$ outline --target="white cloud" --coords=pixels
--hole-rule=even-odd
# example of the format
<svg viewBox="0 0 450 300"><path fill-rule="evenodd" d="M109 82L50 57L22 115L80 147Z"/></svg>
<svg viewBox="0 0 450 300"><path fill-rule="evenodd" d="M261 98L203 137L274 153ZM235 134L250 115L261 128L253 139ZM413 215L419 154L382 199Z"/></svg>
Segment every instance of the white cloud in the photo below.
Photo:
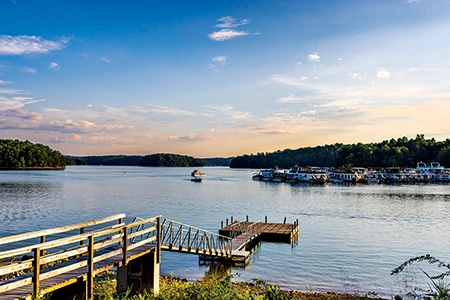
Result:
<svg viewBox="0 0 450 300"><path fill-rule="evenodd" d="M302 77L301 78L302 83L303 82L307 82L308 80L308 76L304 76Z"/></svg>
<svg viewBox="0 0 450 300"><path fill-rule="evenodd" d="M37 73L37 72L36 70L32 68L27 67L22 69L24 72L35 74L33 73Z"/></svg>
<svg viewBox="0 0 450 300"><path fill-rule="evenodd" d="M320 107L337 107L344 108L349 107L353 108L358 106L358 104L365 104L370 103L372 102L367 100L361 99L349 99L347 100L339 100L333 101L323 104L317 105Z"/></svg>
<svg viewBox="0 0 450 300"><path fill-rule="evenodd" d="M297 66L299 66L303 63L299 62L296 62L295 65Z"/></svg>
<svg viewBox="0 0 450 300"><path fill-rule="evenodd" d="M305 101L308 99L300 97L299 97L294 94L295 93L290 93L288 96L277 99L276 102L281 103L292 103Z"/></svg>
<svg viewBox="0 0 450 300"><path fill-rule="evenodd" d="M50 69L59 69L59 67L57 63L55 62L51 62L48 67Z"/></svg>
<svg viewBox="0 0 450 300"><path fill-rule="evenodd" d="M0 85L8 84L12 83L10 81L6 81L0 80Z"/></svg>
<svg viewBox="0 0 450 300"><path fill-rule="evenodd" d="M321 62L320 61L320 57L316 51L315 53L308 55L308 60L313 61Z"/></svg>
<svg viewBox="0 0 450 300"><path fill-rule="evenodd" d="M222 29L222 30L208 34L208 36L211 40L218 41L223 41L232 39L239 36L246 36L250 33L249 32L243 31L238 31L230 29Z"/></svg>
<svg viewBox="0 0 450 300"><path fill-rule="evenodd" d="M212 58L213 61L221 63L225 63L227 61L227 57L225 56L216 56Z"/></svg>
<svg viewBox="0 0 450 300"><path fill-rule="evenodd" d="M101 60L106 63L111 63L111 60L105 57L102 57Z"/></svg>
<svg viewBox="0 0 450 300"><path fill-rule="evenodd" d="M223 41L232 39L239 36L246 36L250 34L248 31L243 31L232 29L234 28L248 24L250 21L250 19L242 19L238 20L230 16L226 16L217 20L219 23L214 26L218 28L221 28L221 30L211 33L207 35L209 39L216 41Z"/></svg>
<svg viewBox="0 0 450 300"><path fill-rule="evenodd" d="M343 59L339 57L337 59L338 61L342 61Z"/></svg>
<svg viewBox="0 0 450 300"><path fill-rule="evenodd" d="M215 27L220 28L233 28L244 25L250 23L250 19L242 19L238 20L230 16L226 16L221 18L220 18L216 21L221 22L215 25Z"/></svg>
<svg viewBox="0 0 450 300"><path fill-rule="evenodd" d="M39 36L27 36L23 35L19 36L0 35L0 55L19 55L35 53L47 53L51 51L58 50L65 48L70 39L64 37L57 41L47 40Z"/></svg>
<svg viewBox="0 0 450 300"><path fill-rule="evenodd" d="M384 67L382 67L377 69L377 77L384 79L386 79L390 78L391 75L388 69Z"/></svg>
<svg viewBox="0 0 450 300"><path fill-rule="evenodd" d="M93 105L91 104L87 104L87 107L93 107Z"/></svg>

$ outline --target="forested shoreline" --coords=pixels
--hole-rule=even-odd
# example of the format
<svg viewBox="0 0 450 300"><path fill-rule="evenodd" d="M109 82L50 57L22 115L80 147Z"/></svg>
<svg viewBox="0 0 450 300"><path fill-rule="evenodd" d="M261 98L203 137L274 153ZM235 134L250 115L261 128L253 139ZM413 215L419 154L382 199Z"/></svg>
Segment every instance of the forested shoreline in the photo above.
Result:
<svg viewBox="0 0 450 300"><path fill-rule="evenodd" d="M427 139L423 134L419 134L414 138L403 137L387 140L377 143L365 143L346 144L338 143L313 147L279 150L269 153L261 153L225 158L196 158L191 156L166 153L158 153L144 156L136 155L73 156L64 156L60 152L42 144L16 140L0 140L0 169L60 169L68 165L112 165L135 166L176 167L225 166L232 168L265 168L270 167L289 168L295 165L302 166L351 167L413 167L420 161L427 163L436 161L445 166L450 166L450 138L443 141L437 141L433 138Z"/></svg>
<svg viewBox="0 0 450 300"><path fill-rule="evenodd" d="M176 154L162 153L158 153L145 156L131 155L130 156L124 155L87 156L65 156L67 165L94 165L117 166L138 166L173 167L196 166L229 166L233 157L225 158L216 157L214 158L195 158L188 156Z"/></svg>
<svg viewBox="0 0 450 300"><path fill-rule="evenodd" d="M295 150L290 149L280 150L269 153L261 153L238 156L231 161L230 168L266 168L270 167L289 168L295 165L301 166L344 167L379 167L383 168L388 167L409 167L416 166L417 162L421 161L427 163L436 161L445 166L446 165L450 167L450 138L443 141L437 141L433 138L427 140L423 134L418 134L414 139L410 139L403 137L396 139L385 140L379 143L369 143L345 144L339 143L321 146L300 148Z"/></svg>
<svg viewBox="0 0 450 300"><path fill-rule="evenodd" d="M35 144L29 141L7 140L2 139L0 142L0 169L12 170L19 169L64 169L66 165L65 159L62 153L45 145L37 143Z"/></svg>

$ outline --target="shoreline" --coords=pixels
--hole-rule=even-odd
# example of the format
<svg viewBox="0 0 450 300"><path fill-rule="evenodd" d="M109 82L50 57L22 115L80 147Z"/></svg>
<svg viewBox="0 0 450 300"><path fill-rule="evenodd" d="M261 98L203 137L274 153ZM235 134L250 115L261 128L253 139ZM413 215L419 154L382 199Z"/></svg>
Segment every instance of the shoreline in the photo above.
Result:
<svg viewBox="0 0 450 300"><path fill-rule="evenodd" d="M57 167L18 167L14 168L4 167L0 167L0 172L1 170L6 171L24 170L65 170L66 166L59 166Z"/></svg>

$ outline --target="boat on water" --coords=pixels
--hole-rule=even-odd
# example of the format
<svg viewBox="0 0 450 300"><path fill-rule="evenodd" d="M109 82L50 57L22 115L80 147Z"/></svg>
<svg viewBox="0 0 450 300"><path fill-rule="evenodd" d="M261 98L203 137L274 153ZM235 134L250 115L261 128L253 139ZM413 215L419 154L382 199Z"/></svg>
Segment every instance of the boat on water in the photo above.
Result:
<svg viewBox="0 0 450 300"><path fill-rule="evenodd" d="M260 181L271 181L274 176L273 175L273 169L261 169L258 173L254 173L252 177L253 180Z"/></svg>
<svg viewBox="0 0 450 300"><path fill-rule="evenodd" d="M202 181L202 177L206 176L206 174L199 171L199 170L195 170L191 172L191 181L196 182L200 182Z"/></svg>

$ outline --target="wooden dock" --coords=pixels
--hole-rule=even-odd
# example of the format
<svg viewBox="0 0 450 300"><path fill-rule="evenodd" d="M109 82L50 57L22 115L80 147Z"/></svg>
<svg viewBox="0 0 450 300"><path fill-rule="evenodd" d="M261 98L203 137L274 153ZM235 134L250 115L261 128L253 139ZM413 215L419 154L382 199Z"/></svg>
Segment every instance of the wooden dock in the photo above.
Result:
<svg viewBox="0 0 450 300"><path fill-rule="evenodd" d="M298 220L291 224L281 223L251 222L247 221L235 221L219 230L219 235L226 236L232 238L232 260L236 262L246 264L248 263L251 251L255 245L261 241L272 242L290 243L291 244L295 242L298 236L299 230Z"/></svg>

